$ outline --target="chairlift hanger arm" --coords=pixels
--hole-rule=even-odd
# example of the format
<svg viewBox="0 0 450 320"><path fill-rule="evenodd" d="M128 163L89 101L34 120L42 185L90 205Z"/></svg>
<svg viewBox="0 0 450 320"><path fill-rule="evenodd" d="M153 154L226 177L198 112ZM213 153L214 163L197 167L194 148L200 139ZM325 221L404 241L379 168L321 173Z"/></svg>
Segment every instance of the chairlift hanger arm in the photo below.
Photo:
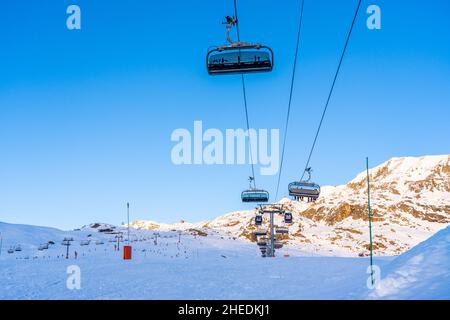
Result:
<svg viewBox="0 0 450 320"><path fill-rule="evenodd" d="M305 171L308 175L307 183L308 182L311 180L311 175L312 169L313 168L309 167L305 169Z"/></svg>
<svg viewBox="0 0 450 320"><path fill-rule="evenodd" d="M237 24L237 19L234 17L227 16L225 17L226 21L221 24L226 24L226 38L228 42L232 45L236 42L232 40L230 36L231 27ZM238 42L239 44L239 41Z"/></svg>

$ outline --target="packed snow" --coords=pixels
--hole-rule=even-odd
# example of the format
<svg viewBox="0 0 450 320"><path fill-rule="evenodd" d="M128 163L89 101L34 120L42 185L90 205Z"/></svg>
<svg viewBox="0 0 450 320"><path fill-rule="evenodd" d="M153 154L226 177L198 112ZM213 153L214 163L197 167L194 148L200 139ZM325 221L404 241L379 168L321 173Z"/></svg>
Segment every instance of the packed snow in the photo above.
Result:
<svg viewBox="0 0 450 320"><path fill-rule="evenodd" d="M383 280L379 289L367 292L366 283L369 276L367 272L368 258L355 258L312 256L297 249L280 249L275 258L262 258L256 245L218 233L205 235L197 234L195 230L169 231L132 230L130 243L133 248L133 260L123 260L122 246L125 242L119 242L120 251L114 251L117 241L114 232L123 232L126 239L126 230L120 227L114 227L111 234L100 232L111 228L89 226L77 231L66 232L50 228L0 223L0 229L3 239L3 246L0 258L0 299L314 299L419 298L423 297L437 299L448 298L449 278L449 251L450 228L446 229L414 249L390 262L393 258L376 258L375 263L381 267ZM81 289L67 289L67 266L78 265L81 271ZM74 238L69 249L69 259L65 258L67 248L60 243L65 238ZM40 244L54 242L45 250L38 250ZM6 252L20 245L21 251ZM75 260L75 250L78 255Z"/></svg>
<svg viewBox="0 0 450 320"><path fill-rule="evenodd" d="M397 258L384 269L386 275L381 281L378 288L368 294L368 298L381 299L450 299L450 226L445 229L440 231L429 239Z"/></svg>

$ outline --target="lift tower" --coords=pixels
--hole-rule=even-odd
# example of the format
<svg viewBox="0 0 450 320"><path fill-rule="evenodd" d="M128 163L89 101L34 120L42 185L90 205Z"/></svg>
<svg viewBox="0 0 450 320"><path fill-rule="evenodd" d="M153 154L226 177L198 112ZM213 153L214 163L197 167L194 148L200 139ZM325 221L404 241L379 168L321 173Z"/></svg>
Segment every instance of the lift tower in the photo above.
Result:
<svg viewBox="0 0 450 320"><path fill-rule="evenodd" d="M278 214L279 215L284 215L285 212L282 205L278 204L260 204L260 206L259 213L263 215L265 214L269 214L270 227L269 229L270 231L268 247L266 253L267 257L274 257L275 255L275 240L274 219L274 215Z"/></svg>

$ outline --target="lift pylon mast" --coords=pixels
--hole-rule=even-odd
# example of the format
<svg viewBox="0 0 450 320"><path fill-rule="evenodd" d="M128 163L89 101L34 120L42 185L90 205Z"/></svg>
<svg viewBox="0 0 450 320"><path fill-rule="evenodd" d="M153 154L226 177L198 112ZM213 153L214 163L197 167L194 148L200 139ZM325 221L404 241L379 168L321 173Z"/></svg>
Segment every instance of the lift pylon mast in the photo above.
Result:
<svg viewBox="0 0 450 320"><path fill-rule="evenodd" d="M274 218L275 214L284 214L285 212L282 205L275 204L271 204L263 205L265 204L260 204L260 213L264 215L265 213L269 214L270 228L269 227L270 232L268 248L267 249L267 253L266 253L268 257L275 257L275 237Z"/></svg>

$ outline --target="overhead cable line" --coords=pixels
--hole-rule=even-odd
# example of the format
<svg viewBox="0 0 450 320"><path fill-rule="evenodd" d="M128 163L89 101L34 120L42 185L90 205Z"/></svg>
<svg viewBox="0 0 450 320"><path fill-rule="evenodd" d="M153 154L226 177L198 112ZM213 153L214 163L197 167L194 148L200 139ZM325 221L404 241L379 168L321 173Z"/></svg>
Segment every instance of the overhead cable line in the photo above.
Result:
<svg viewBox="0 0 450 320"><path fill-rule="evenodd" d="M310 161L317 142L318 136L320 132L323 121L332 95L337 78L340 70L345 53L352 33L354 26L360 7L362 0L359 0L351 25L351 26L346 39L345 45L342 52L337 69L335 73L333 81L331 86L321 118L311 147L303 173L301 179L302 181L305 174L306 170L309 166Z"/></svg>
<svg viewBox="0 0 450 320"><path fill-rule="evenodd" d="M250 125L248 112L246 91L245 80L245 79L243 74L241 74L241 80L242 84L243 96L245 112L246 123L248 136L249 138L249 150L251 167L252 175L253 180L252 178L254 188L256 188L256 184L254 166L252 150L252 147L250 133ZM236 23L236 27L238 43L240 43L240 39L239 24L237 9L237 0L234 0L234 8Z"/></svg>
<svg viewBox="0 0 450 320"><path fill-rule="evenodd" d="M281 158L277 184L275 200L276 200L278 195L280 182L283 166L285 152L286 140L290 115L291 104L292 100L294 83L298 55L300 38L302 22L304 4L304 0L302 0L301 3L300 14L299 18L297 38L296 47L293 65L293 70L291 80L289 98L287 111L285 124L285 128L283 142Z"/></svg>

